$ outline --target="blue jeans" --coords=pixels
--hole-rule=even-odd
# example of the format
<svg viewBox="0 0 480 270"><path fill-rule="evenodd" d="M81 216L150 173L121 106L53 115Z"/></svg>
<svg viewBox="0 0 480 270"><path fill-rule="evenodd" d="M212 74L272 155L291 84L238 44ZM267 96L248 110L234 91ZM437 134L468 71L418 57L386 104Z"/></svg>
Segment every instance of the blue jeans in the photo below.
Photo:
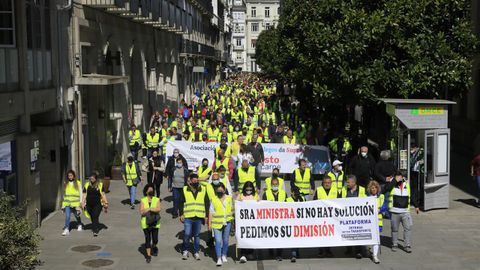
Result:
<svg viewBox="0 0 480 270"><path fill-rule="evenodd" d="M229 245L229 236L231 228L231 222L229 222L225 225L224 225L222 229L213 229L214 233L215 243L215 249L217 257L217 259L222 257L220 256L227 256L228 249Z"/></svg>
<svg viewBox="0 0 480 270"><path fill-rule="evenodd" d="M69 229L70 225L70 217L71 213L73 213L77 221L78 225L81 225L81 218L79 212L78 213L74 207L66 207L64 208L65 216L65 222L64 229Z"/></svg>
<svg viewBox="0 0 480 270"><path fill-rule="evenodd" d="M180 202L183 198L183 188L172 188L173 202L173 208L172 215L177 216L178 216L179 212L179 206Z"/></svg>
<svg viewBox="0 0 480 270"><path fill-rule="evenodd" d="M475 176L478 190L478 201L480 204L480 176Z"/></svg>
<svg viewBox="0 0 480 270"><path fill-rule="evenodd" d="M130 186L127 186L127 187L129 191L131 205L134 205L135 204L136 196L136 186L134 185Z"/></svg>
<svg viewBox="0 0 480 270"><path fill-rule="evenodd" d="M190 247L190 239L193 235L194 240L193 247L193 252L194 254L199 252L200 238L200 234L202 223L202 219L197 219L185 218L184 223L184 234L183 247L183 251L188 251Z"/></svg>

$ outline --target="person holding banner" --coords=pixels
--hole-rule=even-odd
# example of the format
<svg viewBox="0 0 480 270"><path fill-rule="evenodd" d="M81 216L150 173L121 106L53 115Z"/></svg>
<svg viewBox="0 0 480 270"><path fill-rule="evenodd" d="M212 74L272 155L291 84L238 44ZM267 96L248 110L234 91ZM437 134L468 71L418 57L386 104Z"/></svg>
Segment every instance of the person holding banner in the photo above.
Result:
<svg viewBox="0 0 480 270"><path fill-rule="evenodd" d="M190 239L193 235L193 252L195 260L200 260L199 250L200 240L200 233L202 224L208 216L209 204L209 200L206 189L202 187L199 183L197 174L191 174L187 182L187 185L183 187L183 200L180 201L180 220L184 225L184 235L182 253L182 260L188 260L188 253L190 246Z"/></svg>
<svg viewBox="0 0 480 270"><path fill-rule="evenodd" d="M346 184L343 188L341 192L341 198L349 198L362 197L366 197L365 188L361 186L357 185L357 179L355 175L348 175L347 177ZM363 257L364 249L365 248L361 247L356 246L355 249L356 257L357 259L361 259ZM347 254L351 254L352 252L352 247L347 247L346 255Z"/></svg>
<svg viewBox="0 0 480 270"><path fill-rule="evenodd" d="M291 196L285 200L287 201L285 202L304 202L306 201L304 197L301 195L300 190L297 186L293 186L292 188L291 186ZM291 251L291 262L294 263L295 263L297 258L299 255L299 249L297 248L293 248Z"/></svg>
<svg viewBox="0 0 480 270"><path fill-rule="evenodd" d="M271 180L271 188L266 190L264 194L263 195L262 200L281 202L285 202L286 200L286 192L280 188L279 181L276 177ZM282 249L270 249L270 255L274 255L273 254L275 250L276 261L282 261Z"/></svg>
<svg viewBox="0 0 480 270"><path fill-rule="evenodd" d="M272 176L265 179L265 190L271 189L271 183L272 179L276 179L278 180L280 189L285 190L285 188L284 179L279 177L280 172L278 168L274 168L272 172Z"/></svg>
<svg viewBox="0 0 480 270"><path fill-rule="evenodd" d="M379 232L381 233L383 230L383 220L382 213L386 211L387 208L384 203L384 194L381 194L381 189L380 185L377 181L373 180L368 184L367 191L370 197L371 196L376 197L377 201L378 211L378 218ZM379 264L381 262L378 258L379 250L380 246L381 245L377 244L372 246L372 259L375 264Z"/></svg>
<svg viewBox="0 0 480 270"><path fill-rule="evenodd" d="M389 199L388 206L391 216L392 251L396 252L398 248L398 231L401 222L404 230L404 251L408 253L412 253L410 239L411 235L412 219L410 212L410 205L413 205L417 214L419 213L418 203L411 196L410 186L408 182L400 171L395 173L393 181L389 182L385 185L385 192L389 192Z"/></svg>
<svg viewBox="0 0 480 270"><path fill-rule="evenodd" d="M309 198L310 194L313 194L315 189L315 185L314 180L312 176L310 168L307 168L307 164L306 160L300 158L299 163L299 168L295 169L293 173L294 177L294 181L291 181L291 189L295 186L299 188L300 192L305 198L307 201Z"/></svg>
<svg viewBox="0 0 480 270"><path fill-rule="evenodd" d="M335 199L339 197L339 193L331 178L330 174L329 174L324 177L324 178L322 182L322 186L318 187L314 196L314 200L322 200ZM318 256L321 258L325 257L325 256L329 258L333 257L333 254L329 246L325 248L321 248L320 247Z"/></svg>
<svg viewBox="0 0 480 270"><path fill-rule="evenodd" d="M256 188L257 192L258 193L260 189L261 185L259 174L257 172L255 167L250 165L248 160L244 159L240 168L238 168L234 178L234 189L237 193L237 196L240 190L243 190L244 185L248 182L252 182L253 186Z"/></svg>
<svg viewBox="0 0 480 270"><path fill-rule="evenodd" d="M227 256L229 239L232 222L234 216L233 203L232 196L226 194L226 189L223 183L219 183L215 191L215 197L211 197L211 203L209 216L208 220L208 224L209 230L213 230L215 241L215 248L217 259L217 266L221 266L222 264L227 262Z"/></svg>
<svg viewBox="0 0 480 270"><path fill-rule="evenodd" d="M242 192L239 197L238 195L237 198L241 201L258 201L259 199L258 195L255 189L253 182L246 182L243 186ZM239 251L241 256L239 261L241 262L239 263L246 263L247 261L247 257L251 258L253 254L253 249L242 249Z"/></svg>

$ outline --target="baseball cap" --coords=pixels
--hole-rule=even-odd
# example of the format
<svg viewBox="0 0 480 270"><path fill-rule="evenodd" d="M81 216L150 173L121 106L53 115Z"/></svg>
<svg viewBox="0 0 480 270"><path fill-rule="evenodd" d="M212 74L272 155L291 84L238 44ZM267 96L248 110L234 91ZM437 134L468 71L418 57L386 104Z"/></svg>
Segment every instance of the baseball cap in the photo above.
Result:
<svg viewBox="0 0 480 270"><path fill-rule="evenodd" d="M333 167L339 165L343 164L341 161L337 160L335 160L332 164Z"/></svg>

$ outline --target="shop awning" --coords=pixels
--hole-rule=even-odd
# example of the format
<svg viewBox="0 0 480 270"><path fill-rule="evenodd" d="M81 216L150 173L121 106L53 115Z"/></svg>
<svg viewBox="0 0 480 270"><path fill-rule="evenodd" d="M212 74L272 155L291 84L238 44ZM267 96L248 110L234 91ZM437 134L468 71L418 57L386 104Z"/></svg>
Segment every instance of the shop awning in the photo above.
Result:
<svg viewBox="0 0 480 270"><path fill-rule="evenodd" d="M78 85L109 85L125 83L129 82L129 76L120 76L110 75L98 74L92 73L94 74L84 74L80 77L76 77L75 80L75 84Z"/></svg>

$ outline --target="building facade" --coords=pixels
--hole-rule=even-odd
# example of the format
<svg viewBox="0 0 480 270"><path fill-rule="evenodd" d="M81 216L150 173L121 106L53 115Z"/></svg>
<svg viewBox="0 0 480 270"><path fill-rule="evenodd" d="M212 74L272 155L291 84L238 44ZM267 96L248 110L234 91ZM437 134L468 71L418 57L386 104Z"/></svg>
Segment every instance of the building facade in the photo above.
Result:
<svg viewBox="0 0 480 270"><path fill-rule="evenodd" d="M27 201L27 215L39 221L48 213L59 208L62 197L62 182L68 169L76 170L78 178L83 180L90 171L99 170L108 176L110 166L116 155L124 157L128 151L128 127L133 122L142 130L148 129L152 113L167 106L175 113L182 98L189 101L195 90L206 87L221 78L223 65L227 62L224 13L226 9L224 0L6 0L0 2L1 23L0 30L0 189L16 196L19 203Z"/></svg>
<svg viewBox="0 0 480 270"><path fill-rule="evenodd" d="M235 67L240 71L247 71L246 38L246 5L245 0L234 0L231 13L232 13L232 37L231 41L232 45L231 64Z"/></svg>
<svg viewBox="0 0 480 270"><path fill-rule="evenodd" d="M263 31L277 26L280 16L280 0L246 0L246 23L245 27L246 51L246 61L245 63L246 67L245 71L252 72L256 72L260 71L255 58L255 50L256 44L259 34Z"/></svg>

